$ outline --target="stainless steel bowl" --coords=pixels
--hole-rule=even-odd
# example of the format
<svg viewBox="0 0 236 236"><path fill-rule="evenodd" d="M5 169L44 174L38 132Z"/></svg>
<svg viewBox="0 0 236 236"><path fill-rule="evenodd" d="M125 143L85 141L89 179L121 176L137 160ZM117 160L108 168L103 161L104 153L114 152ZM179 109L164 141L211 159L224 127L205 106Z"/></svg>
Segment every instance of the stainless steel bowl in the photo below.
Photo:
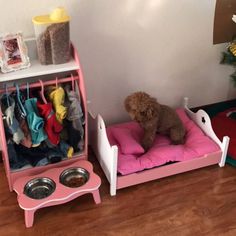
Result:
<svg viewBox="0 0 236 236"><path fill-rule="evenodd" d="M24 194L33 199L41 199L45 198L49 196L55 191L56 185L54 181L49 178L44 177L42 178L36 178L31 180L27 182L24 188Z"/></svg>
<svg viewBox="0 0 236 236"><path fill-rule="evenodd" d="M85 184L89 179L89 173L86 169L79 167L71 167L73 168L69 168L63 171L60 176L60 183L64 185L65 186L72 188L76 188L81 186Z"/></svg>

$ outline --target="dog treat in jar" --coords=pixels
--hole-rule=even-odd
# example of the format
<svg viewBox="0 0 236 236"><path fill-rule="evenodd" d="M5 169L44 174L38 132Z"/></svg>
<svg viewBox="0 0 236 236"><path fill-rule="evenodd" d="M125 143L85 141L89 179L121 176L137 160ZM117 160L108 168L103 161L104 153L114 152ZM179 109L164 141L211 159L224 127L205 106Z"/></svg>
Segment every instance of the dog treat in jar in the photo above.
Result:
<svg viewBox="0 0 236 236"><path fill-rule="evenodd" d="M70 59L70 38L69 21L69 17L66 13L64 8L59 7L55 9L50 15L46 15L38 16L34 17L33 20L35 31L37 48L38 56L40 63L44 65L53 64L60 64L68 62Z"/></svg>

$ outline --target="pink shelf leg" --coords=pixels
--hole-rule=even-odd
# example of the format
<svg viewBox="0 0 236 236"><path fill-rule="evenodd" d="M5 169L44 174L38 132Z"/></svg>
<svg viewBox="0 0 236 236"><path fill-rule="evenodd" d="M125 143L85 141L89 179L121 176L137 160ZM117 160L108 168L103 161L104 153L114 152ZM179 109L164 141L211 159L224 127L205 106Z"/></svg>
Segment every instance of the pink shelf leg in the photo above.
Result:
<svg viewBox="0 0 236 236"><path fill-rule="evenodd" d="M34 215L35 211L33 210L26 210L24 211L25 217L25 224L27 228L32 227L34 219Z"/></svg>
<svg viewBox="0 0 236 236"><path fill-rule="evenodd" d="M99 189L92 191L93 197L96 204L97 204L101 203L100 192L99 194Z"/></svg>

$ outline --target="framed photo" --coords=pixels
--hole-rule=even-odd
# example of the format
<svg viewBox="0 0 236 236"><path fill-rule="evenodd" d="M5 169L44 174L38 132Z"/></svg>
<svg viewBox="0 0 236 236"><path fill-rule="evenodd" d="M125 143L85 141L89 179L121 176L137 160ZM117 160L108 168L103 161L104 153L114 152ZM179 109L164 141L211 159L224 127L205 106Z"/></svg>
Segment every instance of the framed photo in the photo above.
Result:
<svg viewBox="0 0 236 236"><path fill-rule="evenodd" d="M25 44L23 40L23 37L21 33L16 33L18 34L10 34L3 37L0 37L0 64L1 70L4 74L5 73L22 69L27 68L31 65L30 64L29 58L27 54L27 49Z"/></svg>

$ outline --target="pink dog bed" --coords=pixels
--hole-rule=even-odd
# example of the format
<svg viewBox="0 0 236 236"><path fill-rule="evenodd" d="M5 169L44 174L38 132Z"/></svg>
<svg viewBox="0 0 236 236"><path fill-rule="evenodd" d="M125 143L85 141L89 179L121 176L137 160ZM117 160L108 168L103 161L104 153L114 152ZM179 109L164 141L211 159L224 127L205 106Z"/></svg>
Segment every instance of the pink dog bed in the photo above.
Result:
<svg viewBox="0 0 236 236"><path fill-rule="evenodd" d="M186 132L186 140L184 145L172 145L170 140L167 136L157 135L153 145L149 151L145 153L140 143L143 133L143 131L137 122L130 122L114 125L107 128L107 134L110 144L118 146L118 172L123 175L125 175L163 165L169 162L173 162L184 161L196 158L220 150L217 144L204 134L200 128L188 117L183 109L177 109L176 111L185 126Z"/></svg>

